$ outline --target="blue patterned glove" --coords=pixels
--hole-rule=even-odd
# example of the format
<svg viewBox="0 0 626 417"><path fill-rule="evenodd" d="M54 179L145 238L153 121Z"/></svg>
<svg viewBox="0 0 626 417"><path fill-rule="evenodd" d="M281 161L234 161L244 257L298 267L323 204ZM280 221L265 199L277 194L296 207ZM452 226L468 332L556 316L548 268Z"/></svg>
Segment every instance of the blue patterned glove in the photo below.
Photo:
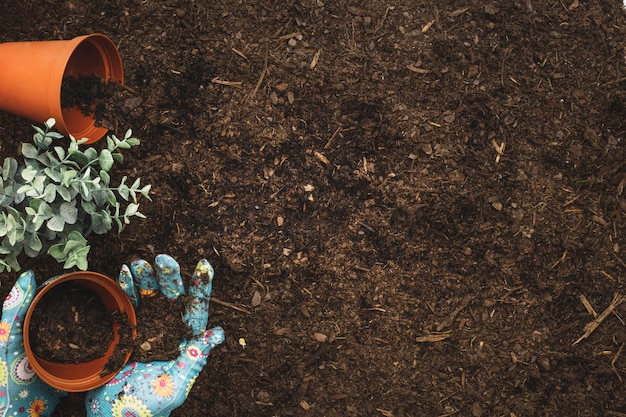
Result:
<svg viewBox="0 0 626 417"><path fill-rule="evenodd" d="M27 311L35 294L36 288L35 276L32 271L27 271L19 277L3 304L2 316L0 322L0 416L47 416L51 415L60 398L67 394L51 387L45 383L34 373L25 355L23 343L23 332L22 325Z"/></svg>
<svg viewBox="0 0 626 417"><path fill-rule="evenodd" d="M197 376L207 362L207 357L211 349L224 341L224 331L218 327L206 331L209 312L209 303L214 272L208 261L202 259L197 265L190 282L189 294L183 320L191 329L194 336L190 341L183 340L179 345L180 357L171 361L158 361L147 363L130 362L108 384L88 392L86 400L87 416L92 417L104 417L119 416L166 417L185 401ZM171 301L177 300L185 291L178 263L169 255L158 255L155 260L155 269L143 259L122 267L118 280L119 284L129 296L134 305L138 305L142 296L149 296L160 290Z"/></svg>

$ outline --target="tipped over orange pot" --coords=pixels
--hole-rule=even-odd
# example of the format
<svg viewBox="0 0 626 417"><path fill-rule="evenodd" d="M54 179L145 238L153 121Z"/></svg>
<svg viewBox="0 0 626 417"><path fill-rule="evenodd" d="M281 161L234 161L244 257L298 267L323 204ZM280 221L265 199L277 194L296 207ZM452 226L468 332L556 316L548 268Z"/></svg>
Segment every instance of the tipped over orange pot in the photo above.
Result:
<svg viewBox="0 0 626 417"><path fill-rule="evenodd" d="M105 384L119 372L130 358L132 351L132 343L136 335L136 315L129 298L116 282L108 277L98 273L87 271L80 271L59 276L50 280L39 289L31 304L25 316L23 334L24 338L24 348L31 367L38 376L49 385L60 390L71 392L78 392L87 391ZM111 341L103 356L80 363L64 363L42 358L35 352L34 339L31 334L32 328L37 328L33 322L33 318L43 299L54 289L58 291L65 291L67 284L81 287L97 296L107 312L125 316L128 325L132 327L130 337L125 346L120 345L121 335L121 327L119 322L113 323L111 328L112 336ZM113 365L110 360L115 357ZM59 294L53 293L57 298Z"/></svg>
<svg viewBox="0 0 626 417"><path fill-rule="evenodd" d="M108 82L123 84L123 71L121 58L115 44L106 36L99 34L91 34L67 40L0 43L0 109L29 119L41 123L52 117L56 120L56 127L62 134L70 134L77 139L88 138L88 143L93 143L101 138L108 132L107 128L96 126L94 117L86 115L76 106L69 108L61 108L61 90L64 77L71 76L75 77L96 75Z"/></svg>

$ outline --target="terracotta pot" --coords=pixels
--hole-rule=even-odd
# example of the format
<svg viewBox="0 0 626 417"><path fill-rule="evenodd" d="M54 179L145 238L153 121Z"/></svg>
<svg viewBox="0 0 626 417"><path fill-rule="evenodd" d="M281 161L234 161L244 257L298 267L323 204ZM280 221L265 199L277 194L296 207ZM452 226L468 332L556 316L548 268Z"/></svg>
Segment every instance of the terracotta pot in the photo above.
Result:
<svg viewBox="0 0 626 417"><path fill-rule="evenodd" d="M25 317L23 333L25 351L32 368L41 379L51 386L64 391L73 392L87 391L105 384L121 370L130 357L133 349L129 349L125 356L124 362L116 369L112 370L106 374L101 375L105 366L112 355L120 339L118 331L120 324L114 324L111 330L115 335L104 356L90 361L77 364L68 364L48 361L36 355L32 350L29 335L32 315L41 299L53 288L61 284L71 282L82 286L96 293L100 298L107 312L119 311L127 316L128 320L133 327L132 339L136 338L136 315L129 298L116 282L108 277L98 273L86 271L80 271L67 274L51 279L38 290Z"/></svg>
<svg viewBox="0 0 626 417"><path fill-rule="evenodd" d="M84 115L78 107L61 108L61 84L64 76L89 76L95 74L108 81L113 81L123 84L123 72L121 59L117 48L109 38L100 34L92 34L66 40L0 43L0 109L42 123L52 117L56 119L56 127L61 133L70 134L77 139L89 138L89 143L97 141L109 131L103 127L96 127L94 118Z"/></svg>

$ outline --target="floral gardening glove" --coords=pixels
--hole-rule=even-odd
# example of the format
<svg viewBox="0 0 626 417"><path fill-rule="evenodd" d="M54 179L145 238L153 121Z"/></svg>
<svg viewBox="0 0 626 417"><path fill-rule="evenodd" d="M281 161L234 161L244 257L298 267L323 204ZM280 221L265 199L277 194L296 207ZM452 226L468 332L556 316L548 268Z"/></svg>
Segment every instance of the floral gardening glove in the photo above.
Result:
<svg viewBox="0 0 626 417"><path fill-rule="evenodd" d="M27 271L19 277L3 304L2 316L0 322L0 416L17 416L42 417L51 415L59 400L66 393L55 389L46 384L34 373L25 354L23 342L23 324L24 318L36 291L35 274L31 271Z"/></svg>
<svg viewBox="0 0 626 417"><path fill-rule="evenodd" d="M224 338L223 330L218 327L206 331L209 312L209 301L212 289L213 269L207 260L201 260L197 265L190 282L189 295L183 320L191 329L194 336L190 341L183 340L179 345L180 357L171 361L158 361L147 363L130 362L110 381L105 385L88 392L86 400L87 415L91 417L131 416L154 417L169 416L171 412L185 401L197 376L207 362L207 357L211 349L223 342ZM145 260L134 261L129 266L123 265L117 281L129 296L134 305L138 306L141 297L148 297L160 290L170 301L175 301L185 293L178 263L169 255L158 255L155 260L155 269Z"/></svg>

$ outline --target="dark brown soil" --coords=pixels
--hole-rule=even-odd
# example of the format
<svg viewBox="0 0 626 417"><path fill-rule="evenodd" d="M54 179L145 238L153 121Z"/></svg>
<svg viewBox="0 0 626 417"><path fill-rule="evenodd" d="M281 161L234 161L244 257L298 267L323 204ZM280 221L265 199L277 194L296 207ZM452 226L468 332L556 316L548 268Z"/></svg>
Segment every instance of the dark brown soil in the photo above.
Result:
<svg viewBox="0 0 626 417"><path fill-rule="evenodd" d="M40 301L32 314L29 334L33 351L41 358L60 363L79 363L89 361L103 356L113 340L113 318L107 311L96 293L82 286L71 283L63 283L51 289Z"/></svg>
<svg viewBox="0 0 626 417"><path fill-rule="evenodd" d="M626 304L621 304L577 344L587 325L610 306L615 294L625 295L626 253L626 155L624 144L626 129L626 15L620 0L577 1L382 0L352 1L201 1L173 0L84 2L55 0L41 2L5 2L0 18L0 41L63 39L94 32L108 34L120 48L127 87L112 125L121 136L130 127L143 144L126 152L124 165L113 176L127 175L153 185L153 202L141 202L146 219L133 221L120 235L91 236L90 268L113 277L131 253L150 259L160 252L174 255L189 278L198 259L206 256L216 269L210 325L223 325L228 340L214 351L184 405L171 416L618 416L626 414L626 331L623 321ZM28 120L0 113L0 155L13 155L32 134ZM45 257L21 262L42 280L60 272L60 266ZM59 406L54 416L84 416L83 395L71 394ZM0 290L7 292L18 274L4 274Z"/></svg>
<svg viewBox="0 0 626 417"><path fill-rule="evenodd" d="M150 298L142 298L140 307L136 309L137 321L137 335L134 350L130 360L145 362L159 360L173 360L179 355L178 348L180 341L191 337L189 328L182 323L183 309L184 305L182 301L178 302L170 302L160 293Z"/></svg>

